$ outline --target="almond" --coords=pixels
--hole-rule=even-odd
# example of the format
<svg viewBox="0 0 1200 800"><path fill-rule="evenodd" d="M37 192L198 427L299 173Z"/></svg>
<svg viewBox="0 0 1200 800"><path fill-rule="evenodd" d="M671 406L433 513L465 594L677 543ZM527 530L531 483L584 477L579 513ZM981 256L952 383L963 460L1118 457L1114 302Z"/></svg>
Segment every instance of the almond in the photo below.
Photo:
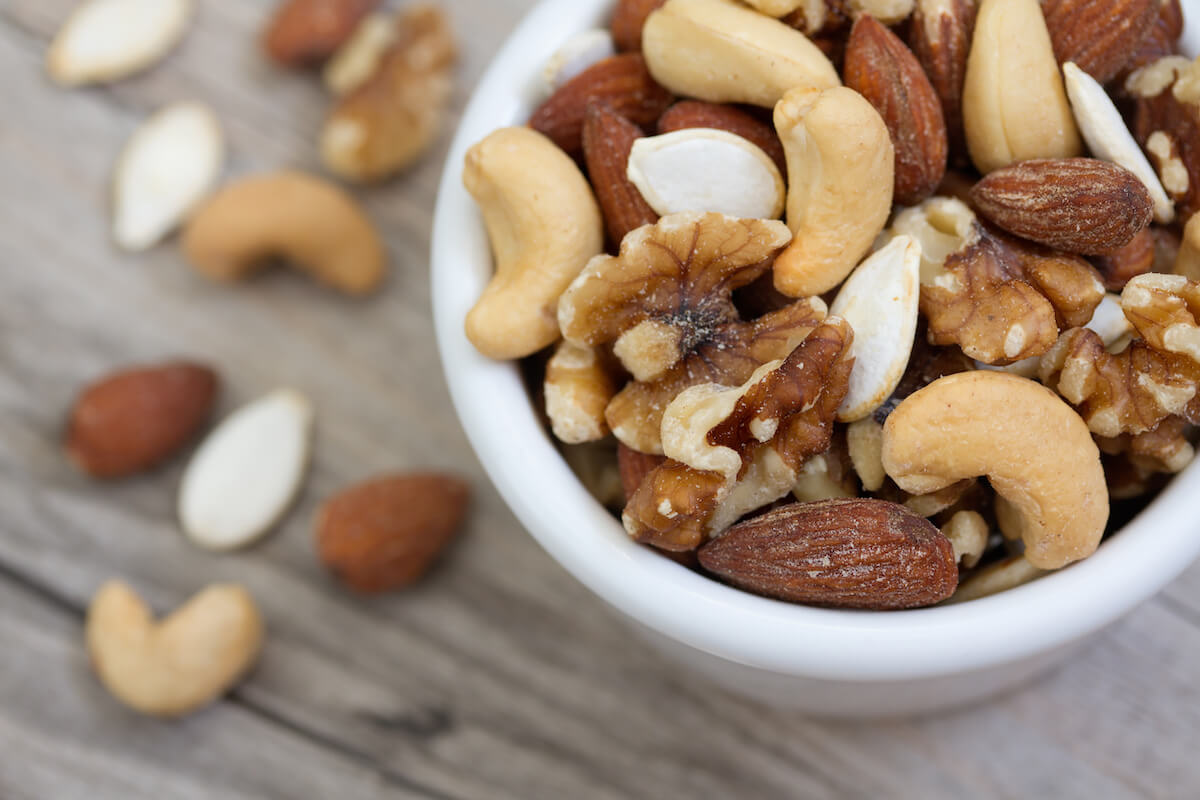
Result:
<svg viewBox="0 0 1200 800"><path fill-rule="evenodd" d="M686 100L672 106L659 118L657 129L659 134L694 128L708 128L725 131L743 137L763 150L776 164L781 174L786 174L786 161L781 141L772 126L750 114L732 105Z"/></svg>
<svg viewBox="0 0 1200 800"><path fill-rule="evenodd" d="M910 28L909 43L914 54L922 66L940 101L949 141L950 152L957 162L965 163L967 158L965 134L963 129L962 96L966 67L977 11L975 0L918 0Z"/></svg>
<svg viewBox="0 0 1200 800"><path fill-rule="evenodd" d="M724 535L701 548L698 554L702 567L742 589L796 603L843 608L898 609L932 605L949 597L957 586L958 573L953 547L947 538L927 520L897 504L875 499L850 498L791 504L733 526Z"/></svg>
<svg viewBox="0 0 1200 800"><path fill-rule="evenodd" d="M76 401L71 413L66 438L66 453L74 464L93 477L110 478L127 476L147 469L167 459L193 438L211 413L218 388L218 377L212 369L195 363L179 362L150 367L134 368L109 375L86 387Z"/></svg>
<svg viewBox="0 0 1200 800"><path fill-rule="evenodd" d="M1124 246L1151 222L1153 205L1146 188L1133 173L1117 165L1095 159L1033 159L993 171L974 186L971 192L971 200L982 215L1006 231L1038 243L1069 252L1090 255L1110 253Z"/></svg>
<svg viewBox="0 0 1200 800"><path fill-rule="evenodd" d="M588 105L593 102L606 102L615 111L638 125L652 125L672 102L671 94L652 79L640 54L621 54L598 62L565 84L533 112L529 123L531 127L547 136L569 154L578 155L582 148L582 133Z"/></svg>
<svg viewBox="0 0 1200 800"><path fill-rule="evenodd" d="M353 590L365 593L385 592L407 586L423 576L437 557L456 536L469 500L469 486L456 476L429 473L394 475L375 479L344 490L325 502L318 513L316 525L316 546L322 562Z"/></svg>
<svg viewBox="0 0 1200 800"><path fill-rule="evenodd" d="M1119 292L1132 277L1152 271L1155 258L1155 240L1150 228L1146 228L1137 233L1125 246L1108 254L1095 256L1090 259L1102 276L1106 290Z"/></svg>
<svg viewBox="0 0 1200 800"><path fill-rule="evenodd" d="M1043 11L1058 63L1073 62L1102 84L1113 78L1130 59L1136 49L1149 32L1159 14L1158 0L1044 0Z"/></svg>
<svg viewBox="0 0 1200 800"><path fill-rule="evenodd" d="M626 234L644 225L657 222L658 216L626 176L629 155L635 141L642 137L642 131L605 103L596 102L589 105L582 134L582 148L590 180L603 215L610 242L617 247Z"/></svg>
<svg viewBox="0 0 1200 800"><path fill-rule="evenodd" d="M262 34L262 46L269 57L282 66L299 66L321 62L333 54L355 31L360 21L379 5L380 0L285 0L277 9Z"/></svg>
<svg viewBox="0 0 1200 800"><path fill-rule="evenodd" d="M895 149L895 202L904 205L915 205L930 195L938 186L947 167L948 139L939 98L914 55L897 36L870 15L863 15L853 24L845 55L844 77L847 86L859 92L876 108L887 127Z"/></svg>
<svg viewBox="0 0 1200 800"><path fill-rule="evenodd" d="M591 29L579 33L566 40L547 61L542 70L542 76L547 88L548 93L552 93L587 69L600 61L615 55L616 50L612 34L606 29Z"/></svg>
<svg viewBox="0 0 1200 800"><path fill-rule="evenodd" d="M610 26L617 49L623 52L640 52L643 27L648 16L655 10L664 4L665 0L618 0Z"/></svg>
<svg viewBox="0 0 1200 800"><path fill-rule="evenodd" d="M1158 13L1151 28L1133 51L1124 66L1112 80L1119 92L1131 73L1165 56L1176 54L1178 50L1178 40L1182 32L1183 21L1182 10L1179 0L1158 0Z"/></svg>
<svg viewBox="0 0 1200 800"><path fill-rule="evenodd" d="M629 500L647 475L666 460L665 456L643 453L633 449L624 444L619 442L617 452L619 473L626 500Z"/></svg>

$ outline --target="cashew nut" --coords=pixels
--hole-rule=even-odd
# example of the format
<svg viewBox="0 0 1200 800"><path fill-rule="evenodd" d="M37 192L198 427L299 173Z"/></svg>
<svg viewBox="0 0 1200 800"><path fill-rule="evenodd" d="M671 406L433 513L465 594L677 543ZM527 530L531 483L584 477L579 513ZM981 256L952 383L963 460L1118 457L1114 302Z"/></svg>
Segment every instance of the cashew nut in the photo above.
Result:
<svg viewBox="0 0 1200 800"><path fill-rule="evenodd" d="M654 80L677 94L716 103L737 102L772 107L788 90L798 87L829 88L841 85L832 63L809 38L786 24L730 0L670 0L648 17L643 30L643 53Z"/></svg>
<svg viewBox="0 0 1200 800"><path fill-rule="evenodd" d="M509 127L493 132L467 152L463 180L481 209L495 258L496 274L467 316L465 325L467 337L482 354L497 359L513 359L530 355L558 339L557 305L559 297L592 257L603 252L603 228L601 214L588 182L574 162L547 137L529 128Z"/></svg>
<svg viewBox="0 0 1200 800"><path fill-rule="evenodd" d="M942 377L902 401L884 423L883 462L886 471L903 491L920 494L935 491L963 478L986 476L995 490L1019 511L1026 558L1035 568L1054 569L1090 555L1097 548L1109 514L1108 495L1098 449L1081 417L1050 390L1028 379L997 372L973 371Z"/></svg>
<svg viewBox="0 0 1200 800"><path fill-rule="evenodd" d="M976 167L984 174L1015 162L1035 158L1065 158L1082 154L1082 145L1038 0L981 0L965 74L962 98L964 127L970 156Z"/></svg>
<svg viewBox="0 0 1200 800"><path fill-rule="evenodd" d="M359 205L347 193L330 183L297 171L280 171L246 178L224 187L190 219L183 234L183 250L195 269L215 280L230 281L246 277L278 257L326 284L349 294L365 293L376 287L384 275L385 253L382 241Z"/></svg>
<svg viewBox="0 0 1200 800"><path fill-rule="evenodd" d="M158 716L180 716L205 706L233 686L254 663L261 649L264 627L258 610L249 592L237 585L212 585L201 591L161 622L155 622L143 600L125 583L113 580L101 587L91 602L86 623L87 648L93 666L103 684L121 702L142 713Z"/></svg>
<svg viewBox="0 0 1200 800"><path fill-rule="evenodd" d="M787 223L794 235L791 243L774 264L775 287L791 297L819 295L837 286L868 252L891 212L894 180L894 148L884 121L867 100L851 89L840 87L822 91L803 87L788 92L775 108L774 122L785 149L790 184L786 203Z"/></svg>

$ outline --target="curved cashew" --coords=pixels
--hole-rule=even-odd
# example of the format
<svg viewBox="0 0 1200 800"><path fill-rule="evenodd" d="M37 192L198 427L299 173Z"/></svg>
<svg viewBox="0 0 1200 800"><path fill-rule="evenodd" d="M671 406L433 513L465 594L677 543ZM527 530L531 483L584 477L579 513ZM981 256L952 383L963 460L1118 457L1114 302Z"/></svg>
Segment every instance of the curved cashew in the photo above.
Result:
<svg viewBox="0 0 1200 800"><path fill-rule="evenodd" d="M207 587L158 624L143 601L130 587L119 581L108 581L94 596L87 615L86 634L89 657L101 681L118 700L141 713L158 716L180 716L205 706L229 689L253 665L261 648L264 626L256 605L246 589L233 585L215 585Z"/></svg>
<svg viewBox="0 0 1200 800"><path fill-rule="evenodd" d="M731 0L670 0L649 16L643 29L643 53L654 80L677 94L716 103L735 102L771 107L788 91L796 87L832 88L841 84L834 66L818 47L798 30Z"/></svg>
<svg viewBox="0 0 1200 800"><path fill-rule="evenodd" d="M603 228L600 210L587 181L574 162L547 137L529 128L509 127L493 132L467 152L463 180L481 209L495 258L496 274L467 316L465 324L467 337L482 354L499 360L528 356L558 339L557 303L560 296L591 258L603 250Z"/></svg>
<svg viewBox="0 0 1200 800"><path fill-rule="evenodd" d="M775 108L774 122L784 146L790 182L787 199L787 223L794 235L791 243L774 264L775 288L792 297L819 295L837 286L863 258L886 223L892 207L894 175L894 149L884 121L867 100L851 89L840 87L822 91L805 88L789 91Z"/></svg>
<svg viewBox="0 0 1200 800"><path fill-rule="evenodd" d="M1026 558L1035 568L1054 569L1090 555L1097 547L1109 516L1108 495L1098 449L1081 417L1051 391L1030 380L999 372L973 371L940 378L901 402L885 422L883 436L883 464L889 476L905 491L920 494L935 491L964 478L986 475L995 490L1019 511Z"/></svg>
<svg viewBox="0 0 1200 800"><path fill-rule="evenodd" d="M183 250L195 269L215 280L230 281L247 276L279 257L329 286L351 294L362 294L376 287L384 275L385 253L381 239L360 206L346 192L326 181L295 171L281 171L242 179L221 189L189 221L183 233Z"/></svg>

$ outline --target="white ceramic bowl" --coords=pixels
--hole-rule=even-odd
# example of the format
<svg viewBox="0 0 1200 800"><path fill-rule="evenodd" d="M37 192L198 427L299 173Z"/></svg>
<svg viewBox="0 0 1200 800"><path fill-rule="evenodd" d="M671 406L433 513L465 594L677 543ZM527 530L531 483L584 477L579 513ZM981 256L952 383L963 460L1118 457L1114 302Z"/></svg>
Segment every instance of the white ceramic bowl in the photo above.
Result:
<svg viewBox="0 0 1200 800"><path fill-rule="evenodd" d="M523 123L541 96L540 71L545 61L570 34L605 23L612 0L544 0L519 25L487 71L469 104L449 154L437 204L432 251L433 302L440 353L458 415L485 469L513 511L546 551L592 591L623 614L658 647L689 667L732 689L783 706L829 715L883 715L933 710L977 699L1022 683L1064 657L1082 639L1115 620L1164 587L1200 553L1200 536L1190 503L1200 490L1200 464L1191 465L1140 515L1087 560L1025 586L966 604L898 612L857 612L809 608L755 596L708 579L630 541L617 521L590 497L561 458L538 419L515 366L482 358L464 337L463 320L493 272L488 244L478 211L460 181L465 150L497 127ZM1192 23L1184 38L1195 53L1198 26ZM1200 0L1184 0L1189 13L1200 22Z"/></svg>

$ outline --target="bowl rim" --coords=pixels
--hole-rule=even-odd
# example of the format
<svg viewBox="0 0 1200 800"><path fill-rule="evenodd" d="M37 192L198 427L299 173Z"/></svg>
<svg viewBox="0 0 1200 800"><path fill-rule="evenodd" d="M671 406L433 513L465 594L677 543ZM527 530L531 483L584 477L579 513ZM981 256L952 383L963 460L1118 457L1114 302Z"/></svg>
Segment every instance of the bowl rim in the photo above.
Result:
<svg viewBox="0 0 1200 800"><path fill-rule="evenodd" d="M560 455L536 415L516 365L492 361L479 354L464 336L463 320L492 273L491 255L479 211L461 183L461 166L467 148L499 126L521 124L541 95L540 70L547 59L570 34L605 24L611 0L541 1L528 13L501 48L472 95L448 153L435 209L431 257L432 298L437 345L456 413L484 469L520 522L549 554L601 599L646 627L690 647L734 662L777 673L847 681L909 680L974 670L1020 660L1072 642L1110 623L1164 587L1200 555L1200 525L1188 519L1186 501L1200 491L1200 461L1189 466L1151 504L1088 559L1026 585L968 603L905 611L873 612L823 609L782 602L740 591L685 568L631 541L614 518L587 493ZM1200 30L1191 24L1184 34L1184 50L1196 53ZM1190 11L1200 14L1200 0L1184 0Z"/></svg>

